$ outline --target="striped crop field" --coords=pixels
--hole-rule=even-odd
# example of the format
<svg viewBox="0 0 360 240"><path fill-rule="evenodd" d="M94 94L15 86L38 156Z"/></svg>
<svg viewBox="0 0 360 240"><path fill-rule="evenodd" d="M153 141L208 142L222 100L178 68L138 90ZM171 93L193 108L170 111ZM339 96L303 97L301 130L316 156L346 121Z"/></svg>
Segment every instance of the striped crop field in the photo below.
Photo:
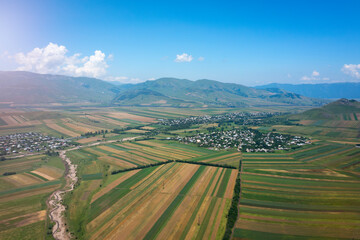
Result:
<svg viewBox="0 0 360 240"><path fill-rule="evenodd" d="M116 239L120 236L125 239L221 239L225 230L227 212L230 206L238 170L184 163L169 163L163 165L130 171L113 175L105 181L103 186L93 191L84 198L84 192L89 191L90 186L81 186L74 191L69 207L69 220L73 232L82 233L82 239ZM81 212L77 203L80 200L85 203Z"/></svg>
<svg viewBox="0 0 360 240"><path fill-rule="evenodd" d="M360 239L360 197L359 158L360 150L353 145L338 144L323 142L304 147L294 151L285 153L243 153L243 167L241 175L242 186L239 210L239 217L236 223L233 235L234 239Z"/></svg>
<svg viewBox="0 0 360 240"><path fill-rule="evenodd" d="M151 141L140 141L136 142L113 143L95 146L69 152L69 156L72 159L81 159L91 161L99 161L110 166L112 170L119 170L163 162L170 160L186 160L198 157L205 156L207 152L200 149L194 148L182 148L178 146L175 146L159 142Z"/></svg>
<svg viewBox="0 0 360 240"><path fill-rule="evenodd" d="M239 163L242 157L242 155L240 152L230 151L219 151L221 152L217 152L213 153L203 156L193 158L191 161L201 162L215 164L223 164L230 165L236 167L240 166L239 165Z"/></svg>
<svg viewBox="0 0 360 240"><path fill-rule="evenodd" d="M0 180L0 240L5 239L44 239L47 234L48 220L47 222L46 200L51 193L61 186L61 181L58 179L63 175L64 167L59 157L48 157L44 155L36 155L27 157L2 161L0 165L2 172L12 172L17 174L5 176L1 173Z"/></svg>

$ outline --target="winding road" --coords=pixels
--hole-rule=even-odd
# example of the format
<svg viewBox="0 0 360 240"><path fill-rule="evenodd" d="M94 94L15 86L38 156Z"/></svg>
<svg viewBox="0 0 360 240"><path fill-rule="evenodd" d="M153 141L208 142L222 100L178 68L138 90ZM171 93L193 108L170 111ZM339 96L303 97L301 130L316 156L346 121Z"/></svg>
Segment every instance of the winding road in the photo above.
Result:
<svg viewBox="0 0 360 240"><path fill-rule="evenodd" d="M85 147L89 147L98 145L103 144L117 142L117 140L109 140L111 141L98 142L69 149L58 152L61 159L62 159L65 165L65 173L64 175L66 182L65 186L61 189L59 189L52 193L49 198L47 203L49 210L49 217L51 221L55 223L52 230L53 237L57 240L71 240L71 234L67 230L65 220L64 213L66 209L62 202L64 194L73 190L78 180L77 174L77 165L73 164L70 159L66 156L66 152L79 149ZM142 136L137 137L125 138L121 141L128 141Z"/></svg>

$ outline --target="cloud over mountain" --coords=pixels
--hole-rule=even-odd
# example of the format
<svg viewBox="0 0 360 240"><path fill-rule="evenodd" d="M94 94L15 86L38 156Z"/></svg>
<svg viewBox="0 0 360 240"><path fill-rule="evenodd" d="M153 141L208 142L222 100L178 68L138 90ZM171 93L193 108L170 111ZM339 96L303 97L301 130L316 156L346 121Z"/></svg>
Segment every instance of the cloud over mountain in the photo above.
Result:
<svg viewBox="0 0 360 240"><path fill-rule="evenodd" d="M35 48L31 51L27 53L17 53L14 57L15 61L20 65L16 70L29 71L45 74L64 74L74 76L80 76L93 77L97 78L105 75L108 67L106 60L106 55L102 51L98 50L94 51L94 54L90 56L80 57L82 55L78 53L72 55L68 55L68 51L65 46L56 44L50 42L45 48Z"/></svg>

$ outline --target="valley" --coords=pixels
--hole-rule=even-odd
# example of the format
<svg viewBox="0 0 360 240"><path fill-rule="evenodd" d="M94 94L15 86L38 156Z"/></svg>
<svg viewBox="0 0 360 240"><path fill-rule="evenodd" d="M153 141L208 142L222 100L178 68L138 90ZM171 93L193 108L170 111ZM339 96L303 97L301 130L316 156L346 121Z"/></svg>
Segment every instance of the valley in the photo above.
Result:
<svg viewBox="0 0 360 240"><path fill-rule="evenodd" d="M4 107L0 109L0 134L2 141L0 205L0 239L117 239L120 235L127 239L354 239L359 238L360 203L357 197L360 193L360 148L356 147L359 142L360 110L358 101L341 99L321 107L290 105L223 107L124 106L117 105L101 106L97 105L25 106Z"/></svg>

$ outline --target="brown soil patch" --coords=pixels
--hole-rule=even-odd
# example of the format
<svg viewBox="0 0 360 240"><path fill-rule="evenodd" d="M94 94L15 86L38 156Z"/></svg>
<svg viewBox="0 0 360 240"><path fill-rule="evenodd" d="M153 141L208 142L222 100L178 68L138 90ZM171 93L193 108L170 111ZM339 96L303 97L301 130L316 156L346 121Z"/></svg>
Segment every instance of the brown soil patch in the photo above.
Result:
<svg viewBox="0 0 360 240"><path fill-rule="evenodd" d="M22 173L21 174L17 174L5 177L2 179L13 184L17 187L20 187L35 184L39 183L44 182L43 180L30 174Z"/></svg>
<svg viewBox="0 0 360 240"><path fill-rule="evenodd" d="M45 178L51 181L52 180L60 178L63 174L64 171L55 167L49 166L44 166L40 168L39 168L32 172Z"/></svg>
<svg viewBox="0 0 360 240"><path fill-rule="evenodd" d="M143 122L155 122L155 120L156 119L147 117L139 116L123 112L116 112L114 113L110 113L109 116L114 118L121 119L128 119Z"/></svg>
<svg viewBox="0 0 360 240"><path fill-rule="evenodd" d="M238 171L236 170L232 170L231 175L229 179L229 180L224 196L224 198L228 199L232 199L235 185L238 173Z"/></svg>
<svg viewBox="0 0 360 240"><path fill-rule="evenodd" d="M55 123L47 123L46 126L58 132L62 133L71 137L75 137L80 136L80 134L64 128L60 126Z"/></svg>
<svg viewBox="0 0 360 240"><path fill-rule="evenodd" d="M166 161L166 159L157 157L147 154L144 153L139 151L132 150L131 152L137 155L145 157L153 160L162 161Z"/></svg>
<svg viewBox="0 0 360 240"><path fill-rule="evenodd" d="M33 190L35 189L25 191L17 192L18 193L9 194L2 196L0 196L0 203L23 198L32 196L46 193L51 192L57 189L61 185L55 185L51 186L37 189Z"/></svg>
<svg viewBox="0 0 360 240"><path fill-rule="evenodd" d="M136 129L130 129L132 130L128 130L125 132L132 133L146 133L147 131L146 130Z"/></svg>
<svg viewBox="0 0 360 240"><path fill-rule="evenodd" d="M114 157L108 156L101 156L103 157L99 157L99 160L113 164L121 167L126 168L136 167L137 165L131 163Z"/></svg>
<svg viewBox="0 0 360 240"><path fill-rule="evenodd" d="M241 156L241 154L239 153L231 153L233 154L229 154L213 158L205 159L207 160L202 160L202 162L208 162L213 161L220 160L231 157L236 156L242 157Z"/></svg>
<svg viewBox="0 0 360 240"><path fill-rule="evenodd" d="M46 179L51 181L57 179L55 178L50 176L44 173L34 170L35 171L30 171L33 173L45 178Z"/></svg>
<svg viewBox="0 0 360 240"><path fill-rule="evenodd" d="M19 216L7 219L0 221L0 224L9 228L16 227L20 227L28 225L35 222L42 221L46 219L46 210L42 210L42 211L35 212ZM21 221L16 221L16 220L20 220ZM15 220L15 224L14 222Z"/></svg>
<svg viewBox="0 0 360 240"><path fill-rule="evenodd" d="M88 115L85 117L96 121L103 122L107 122L107 123L122 127L126 126L127 125L129 124L124 122L123 122L112 119L105 117L104 117L97 115Z"/></svg>

